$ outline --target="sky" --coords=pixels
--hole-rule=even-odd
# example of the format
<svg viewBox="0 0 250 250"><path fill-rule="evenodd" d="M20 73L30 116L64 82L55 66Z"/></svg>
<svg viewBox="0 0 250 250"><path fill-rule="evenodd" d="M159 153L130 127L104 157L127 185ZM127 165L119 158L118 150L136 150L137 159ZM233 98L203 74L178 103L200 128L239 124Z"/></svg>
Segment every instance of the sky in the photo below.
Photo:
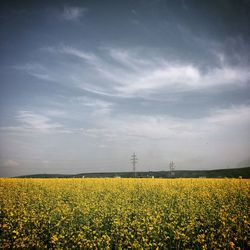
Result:
<svg viewBox="0 0 250 250"><path fill-rule="evenodd" d="M250 166L250 1L246 0L187 1L183 0L169 1L162 0L92 1L25 1L2 0L0 6L0 176L13 176L44 173L80 173L89 172L132 171L131 156L135 151L138 158L137 171L169 170L169 162L174 160L177 170L195 170L242 167Z"/></svg>

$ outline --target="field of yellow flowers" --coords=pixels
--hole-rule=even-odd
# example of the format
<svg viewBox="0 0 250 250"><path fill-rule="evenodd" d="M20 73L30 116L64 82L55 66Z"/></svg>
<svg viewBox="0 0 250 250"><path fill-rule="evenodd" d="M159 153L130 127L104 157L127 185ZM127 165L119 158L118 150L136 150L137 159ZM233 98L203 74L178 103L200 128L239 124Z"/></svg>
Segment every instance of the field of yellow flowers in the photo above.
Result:
<svg viewBox="0 0 250 250"><path fill-rule="evenodd" d="M105 178L101 179L15 179L1 178L0 183L0 249L142 249L250 249L250 227L249 216L250 200L250 181L242 179L111 179Z"/></svg>

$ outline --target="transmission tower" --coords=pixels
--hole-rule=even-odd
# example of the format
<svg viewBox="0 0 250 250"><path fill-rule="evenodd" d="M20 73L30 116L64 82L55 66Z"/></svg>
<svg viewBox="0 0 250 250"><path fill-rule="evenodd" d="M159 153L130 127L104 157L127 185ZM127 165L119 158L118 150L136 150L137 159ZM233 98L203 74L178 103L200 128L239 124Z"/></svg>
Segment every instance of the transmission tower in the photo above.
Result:
<svg viewBox="0 0 250 250"><path fill-rule="evenodd" d="M138 159L135 153L133 153L131 157L131 161L133 166L134 178L136 177L136 164L138 161Z"/></svg>
<svg viewBox="0 0 250 250"><path fill-rule="evenodd" d="M169 165L170 171L170 175L171 177L175 176L175 171L174 173L175 169L175 164L172 160Z"/></svg>

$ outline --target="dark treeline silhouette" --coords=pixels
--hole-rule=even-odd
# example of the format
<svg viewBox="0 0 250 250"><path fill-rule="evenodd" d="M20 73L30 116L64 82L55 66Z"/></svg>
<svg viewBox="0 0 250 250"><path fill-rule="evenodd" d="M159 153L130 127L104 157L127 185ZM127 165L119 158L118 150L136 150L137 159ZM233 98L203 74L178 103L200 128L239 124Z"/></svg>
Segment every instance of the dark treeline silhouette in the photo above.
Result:
<svg viewBox="0 0 250 250"><path fill-rule="evenodd" d="M240 178L250 178L250 167L246 167L242 168L227 169L209 170L178 170L174 171L174 177L170 171L159 171L137 172L136 175L137 178ZM97 172L95 173L91 173L69 174L38 174L30 175L18 176L18 178L84 178L82 177L89 178L115 177L128 178L134 178L134 172Z"/></svg>

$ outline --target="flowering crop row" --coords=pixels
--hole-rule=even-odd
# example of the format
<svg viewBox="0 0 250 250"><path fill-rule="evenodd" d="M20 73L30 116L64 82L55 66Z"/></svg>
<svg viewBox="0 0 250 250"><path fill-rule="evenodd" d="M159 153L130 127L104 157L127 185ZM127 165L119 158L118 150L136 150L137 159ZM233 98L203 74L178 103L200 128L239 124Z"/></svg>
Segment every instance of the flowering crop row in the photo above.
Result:
<svg viewBox="0 0 250 250"><path fill-rule="evenodd" d="M242 179L110 179L106 178L100 179L2 179L0 181L0 249L138 249L250 249L250 225L249 221L250 189L250 181Z"/></svg>

